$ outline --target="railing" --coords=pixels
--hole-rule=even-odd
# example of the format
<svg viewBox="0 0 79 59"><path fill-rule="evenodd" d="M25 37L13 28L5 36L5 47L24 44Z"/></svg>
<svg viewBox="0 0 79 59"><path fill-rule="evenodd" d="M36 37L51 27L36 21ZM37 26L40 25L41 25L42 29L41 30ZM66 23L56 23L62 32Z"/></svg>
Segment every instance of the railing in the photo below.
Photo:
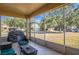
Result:
<svg viewBox="0 0 79 59"><path fill-rule="evenodd" d="M52 42L47 41L40 39L31 37L31 41L32 41L39 44L52 49L63 54L72 55L79 55L79 49L74 48L63 45ZM35 41L35 39L36 39L36 40Z"/></svg>

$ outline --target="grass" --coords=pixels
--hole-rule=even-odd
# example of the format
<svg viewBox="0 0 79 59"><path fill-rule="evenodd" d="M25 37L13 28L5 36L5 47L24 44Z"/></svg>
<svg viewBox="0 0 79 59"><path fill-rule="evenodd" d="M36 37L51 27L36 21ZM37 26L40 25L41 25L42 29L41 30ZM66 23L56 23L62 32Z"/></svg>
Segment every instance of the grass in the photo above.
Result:
<svg viewBox="0 0 79 59"><path fill-rule="evenodd" d="M79 50L79 33L75 32L66 32L65 44L68 46L75 48L78 48ZM46 33L45 37L47 41L54 42L55 43L62 44L63 46L64 42L64 33L49 33L51 34ZM35 37L36 38L44 40L44 34L37 34L36 32ZM32 36L34 37L33 34Z"/></svg>

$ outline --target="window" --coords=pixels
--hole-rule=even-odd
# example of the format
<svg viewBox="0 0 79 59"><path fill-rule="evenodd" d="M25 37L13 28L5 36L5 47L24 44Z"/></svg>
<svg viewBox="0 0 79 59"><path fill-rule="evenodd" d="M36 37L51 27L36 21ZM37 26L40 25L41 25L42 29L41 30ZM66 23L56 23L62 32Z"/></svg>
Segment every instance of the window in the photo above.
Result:
<svg viewBox="0 0 79 59"><path fill-rule="evenodd" d="M70 5L66 5L65 8L65 17L66 31L66 37L65 41L67 46L75 48L78 48L79 50L79 4L68 4Z"/></svg>
<svg viewBox="0 0 79 59"><path fill-rule="evenodd" d="M44 32L44 15L39 15L34 17L35 21L34 25L35 23L35 34L36 42L39 38L39 40L43 40L41 41L42 43L45 38L44 37L45 33Z"/></svg>
<svg viewBox="0 0 79 59"><path fill-rule="evenodd" d="M60 44L64 44L64 33L63 32L64 28L63 15L63 8L57 8L59 9L52 10L48 12L47 11L48 15L45 16L46 28L46 41L52 42Z"/></svg>
<svg viewBox="0 0 79 59"><path fill-rule="evenodd" d="M2 37L6 37L8 35L9 29L9 28L13 28L21 30L26 34L26 31L25 33L26 29L26 23L25 25L26 21L26 20L22 18L11 17L7 16L1 16L1 35Z"/></svg>
<svg viewBox="0 0 79 59"><path fill-rule="evenodd" d="M8 20L7 22L8 17L6 16L1 16L1 37L6 37L8 35L9 29L8 31L8 26L5 24L8 24Z"/></svg>
<svg viewBox="0 0 79 59"><path fill-rule="evenodd" d="M33 35L36 40L40 40L49 41L50 42L59 44L64 45L75 48L79 49L79 4L66 4L68 5L64 5L59 8L54 9L40 15L38 15L34 17L33 16L34 21L33 24L35 25L31 25L35 28L34 29L32 27L32 30L34 30L35 35L34 33Z"/></svg>

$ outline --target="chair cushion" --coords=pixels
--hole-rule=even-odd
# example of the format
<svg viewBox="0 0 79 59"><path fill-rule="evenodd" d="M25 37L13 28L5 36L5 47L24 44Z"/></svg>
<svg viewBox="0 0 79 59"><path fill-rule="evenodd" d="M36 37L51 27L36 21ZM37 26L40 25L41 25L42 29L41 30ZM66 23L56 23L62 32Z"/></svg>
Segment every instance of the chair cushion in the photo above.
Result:
<svg viewBox="0 0 79 59"><path fill-rule="evenodd" d="M15 51L11 48L12 49L7 49L1 50L1 55L16 55Z"/></svg>
<svg viewBox="0 0 79 59"><path fill-rule="evenodd" d="M26 45L28 43L25 41L19 41L19 43L18 41L19 45Z"/></svg>
<svg viewBox="0 0 79 59"><path fill-rule="evenodd" d="M0 48L1 50L8 49L12 48L12 43L10 42L4 42L0 44Z"/></svg>

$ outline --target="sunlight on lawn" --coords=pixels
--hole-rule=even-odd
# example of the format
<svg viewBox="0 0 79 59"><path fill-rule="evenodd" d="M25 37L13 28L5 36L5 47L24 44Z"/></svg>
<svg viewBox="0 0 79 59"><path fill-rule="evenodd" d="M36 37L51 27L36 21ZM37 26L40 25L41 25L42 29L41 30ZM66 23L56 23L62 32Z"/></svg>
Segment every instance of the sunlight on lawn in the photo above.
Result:
<svg viewBox="0 0 79 59"><path fill-rule="evenodd" d="M66 45L71 47L78 48L79 50L79 33L78 32L74 33L70 32L71 33L66 33Z"/></svg>
<svg viewBox="0 0 79 59"><path fill-rule="evenodd" d="M79 48L79 33L75 32L66 32L66 36L65 40L66 38L65 43L66 45L74 48ZM64 44L64 33L49 33L51 34L47 33L46 32L46 37L45 35L46 41L48 41L60 44ZM44 34L37 34L36 32L35 37L36 38L44 40Z"/></svg>

